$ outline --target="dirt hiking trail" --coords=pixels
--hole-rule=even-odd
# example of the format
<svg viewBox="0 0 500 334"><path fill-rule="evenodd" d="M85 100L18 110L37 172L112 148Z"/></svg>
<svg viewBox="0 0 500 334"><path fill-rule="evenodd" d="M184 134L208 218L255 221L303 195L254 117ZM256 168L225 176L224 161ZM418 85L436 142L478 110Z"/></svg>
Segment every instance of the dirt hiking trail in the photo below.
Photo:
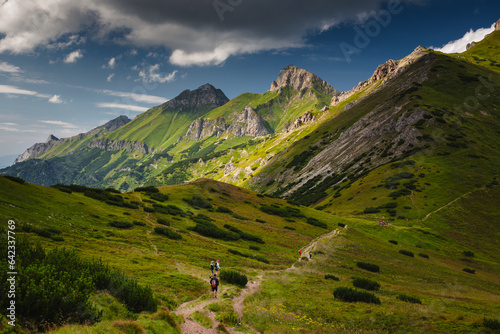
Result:
<svg viewBox="0 0 500 334"><path fill-rule="evenodd" d="M216 328L220 323L216 318L216 313L205 309L206 306L222 300L223 299L213 299L210 295L209 299L202 300L203 296L194 300L181 304L173 313L184 317L185 321L181 326L181 332L187 334L217 334ZM232 302L234 310L237 315L240 323L243 316L244 304L245 299L259 290L261 284L266 273L273 273L288 272L297 269L293 263L291 267L282 270L272 271L273 270L263 271L252 280L248 282L245 288L236 296L232 298ZM307 256L312 262L314 259L309 257L315 250L319 241L337 236L341 230L336 229L318 237L302 248L301 247L302 254L298 259L300 262L302 256ZM189 318L196 311L206 315L212 320L212 328L206 328L202 326L197 322ZM240 332L226 326L227 330L232 334L245 334ZM244 333L260 333L248 324L244 325L252 330ZM219 289L219 296L223 295L224 288L222 284ZM209 289L207 279L207 290ZM344 229L346 231L347 225Z"/></svg>

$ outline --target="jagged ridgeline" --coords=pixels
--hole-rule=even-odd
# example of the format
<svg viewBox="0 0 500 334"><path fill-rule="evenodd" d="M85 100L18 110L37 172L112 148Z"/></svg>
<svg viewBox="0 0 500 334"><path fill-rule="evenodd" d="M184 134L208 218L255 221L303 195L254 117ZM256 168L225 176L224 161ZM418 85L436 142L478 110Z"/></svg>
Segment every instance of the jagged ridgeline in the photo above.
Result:
<svg viewBox="0 0 500 334"><path fill-rule="evenodd" d="M27 181L43 185L78 183L84 185L103 187L112 187L122 190L130 190L151 180L148 184L175 184L201 176L214 174L213 169L194 172L182 169L186 164L213 156L222 157L217 164L231 164L234 150L239 151L246 145L253 146L255 137L267 141L276 138L275 134L294 130L304 124L313 122L339 92L315 75L291 65L281 71L266 94L243 94L229 101L222 91L206 84L193 91L187 90L175 98L138 116L132 122L123 116L85 134L66 139L49 138L46 143L36 144L19 157L15 165L2 172L21 177Z"/></svg>

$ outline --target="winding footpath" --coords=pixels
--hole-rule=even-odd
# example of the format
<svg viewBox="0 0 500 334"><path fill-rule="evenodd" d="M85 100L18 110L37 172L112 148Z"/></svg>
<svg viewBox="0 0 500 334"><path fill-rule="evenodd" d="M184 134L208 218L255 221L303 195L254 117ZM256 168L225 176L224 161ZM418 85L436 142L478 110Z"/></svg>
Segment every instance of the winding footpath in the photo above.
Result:
<svg viewBox="0 0 500 334"><path fill-rule="evenodd" d="M217 334L216 328L220 322L215 317L215 313L211 311L205 310L206 306L219 301L219 299L214 299L210 298L203 301L201 297L194 300L181 304L174 312L175 314L184 317L185 321L181 326L181 332L188 334ZM239 295L233 297L232 302L234 310L241 322L243 316L244 304L244 300L249 296L258 291L266 273L273 273L288 272L296 269L293 263L292 266L286 269L277 271L263 271L251 281L247 283L246 287L242 289ZM337 236L341 230L337 229L318 237L302 248L302 256L308 256L316 249L317 245L321 240L331 238ZM197 311L206 315L212 320L212 328L207 329L189 317ZM227 328L230 334L244 334L229 328ZM257 330L248 324L244 325L250 327L254 333L260 334ZM222 287L218 293L222 296ZM297 261L302 261L300 256Z"/></svg>

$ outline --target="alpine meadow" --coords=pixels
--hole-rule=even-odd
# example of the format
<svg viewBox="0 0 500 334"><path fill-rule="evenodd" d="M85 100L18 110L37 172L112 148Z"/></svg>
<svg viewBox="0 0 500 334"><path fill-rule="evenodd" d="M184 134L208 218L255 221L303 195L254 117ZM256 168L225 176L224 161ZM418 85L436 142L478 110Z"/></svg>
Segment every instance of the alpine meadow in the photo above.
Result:
<svg viewBox="0 0 500 334"><path fill-rule="evenodd" d="M264 94L245 92L232 99L211 84L185 90L176 97L130 119L124 114L86 133L64 138L51 137L28 148L12 166L0 170L1 269L1 333L404 333L499 333L500 321L500 26L464 52L447 54L420 46L401 60L388 60L350 91L342 92L310 71L290 64L281 70ZM212 260L220 260L218 298L214 298L209 286Z"/></svg>

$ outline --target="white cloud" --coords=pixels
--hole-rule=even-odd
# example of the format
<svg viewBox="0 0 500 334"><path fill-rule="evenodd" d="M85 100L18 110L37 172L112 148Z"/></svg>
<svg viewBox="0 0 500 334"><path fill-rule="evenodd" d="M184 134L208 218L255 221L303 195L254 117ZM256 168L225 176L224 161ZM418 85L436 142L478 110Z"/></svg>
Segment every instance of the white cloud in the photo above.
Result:
<svg viewBox="0 0 500 334"><path fill-rule="evenodd" d="M136 112L142 112L146 111L149 107L145 107L133 105L124 104L116 103L96 103L96 107L102 108L123 109Z"/></svg>
<svg viewBox="0 0 500 334"><path fill-rule="evenodd" d="M123 92L107 90L100 90L101 93L112 96L119 97L123 98L125 100L129 100L137 102L153 104L160 104L164 103L168 101L169 100L163 97L141 94L134 93L128 92Z"/></svg>
<svg viewBox="0 0 500 334"><path fill-rule="evenodd" d="M108 76L106 80L107 82L111 82L112 78L116 75L113 73L109 75Z"/></svg>
<svg viewBox="0 0 500 334"><path fill-rule="evenodd" d="M0 131L12 132L19 133L27 132L32 133L36 132L35 130L23 128L18 124L14 123L6 122L8 123L0 123Z"/></svg>
<svg viewBox="0 0 500 334"><path fill-rule="evenodd" d="M482 28L475 30L470 30L461 38L457 40L448 43L440 48L430 47L432 49L445 53L460 53L466 51L466 47L468 43L475 42L479 42L488 34L495 30L494 29L495 24L491 24L493 25L489 28Z"/></svg>
<svg viewBox="0 0 500 334"><path fill-rule="evenodd" d="M5 62L0 62L0 72L14 73L18 73L23 72L20 68L14 65L9 64Z"/></svg>
<svg viewBox="0 0 500 334"><path fill-rule="evenodd" d="M60 97L60 95L53 95L49 100L50 103L59 104L63 103L63 102Z"/></svg>
<svg viewBox="0 0 500 334"><path fill-rule="evenodd" d="M139 76L143 81L148 82L156 82L161 83L170 82L174 80L176 75L178 71L176 70L168 74L164 75L161 74L156 71L158 71L160 66L159 64L154 64L156 65L150 66L148 70L142 70L139 72Z"/></svg>
<svg viewBox="0 0 500 334"><path fill-rule="evenodd" d="M77 126L73 124L62 121L56 120L42 120L38 122L40 122L46 124L55 125L63 127L67 129L78 129L78 126Z"/></svg>
<svg viewBox="0 0 500 334"><path fill-rule="evenodd" d="M22 89L15 86L7 85L0 85L0 94L19 95L23 95L34 96L36 97L49 99L53 96L50 95L38 93L39 92L28 90Z"/></svg>
<svg viewBox="0 0 500 334"><path fill-rule="evenodd" d="M137 48L162 47L172 51L170 62L182 66L223 64L228 57L262 51L304 46L308 35L319 33L343 22L355 19L364 13L385 7L386 0L317 0L310 2L299 0L277 0L231 1L227 2L199 0L184 1L128 0L87 0L83 1L65 0L31 0L13 1L5 1L0 12L0 43L0 52L25 53L32 52L38 48L62 48L83 43L81 36L91 27L93 38L100 41L131 45ZM168 80L168 76L159 76L156 80ZM68 60L76 61L78 53ZM421 0L401 0L402 3Z"/></svg>
<svg viewBox="0 0 500 334"><path fill-rule="evenodd" d="M77 50L70 53L65 57L64 62L67 63L76 63L78 60L79 59L83 57L83 54L81 50Z"/></svg>
<svg viewBox="0 0 500 334"><path fill-rule="evenodd" d="M115 59L114 57L110 59L108 63L108 67L111 69L113 69L115 67L116 63L116 57Z"/></svg>

